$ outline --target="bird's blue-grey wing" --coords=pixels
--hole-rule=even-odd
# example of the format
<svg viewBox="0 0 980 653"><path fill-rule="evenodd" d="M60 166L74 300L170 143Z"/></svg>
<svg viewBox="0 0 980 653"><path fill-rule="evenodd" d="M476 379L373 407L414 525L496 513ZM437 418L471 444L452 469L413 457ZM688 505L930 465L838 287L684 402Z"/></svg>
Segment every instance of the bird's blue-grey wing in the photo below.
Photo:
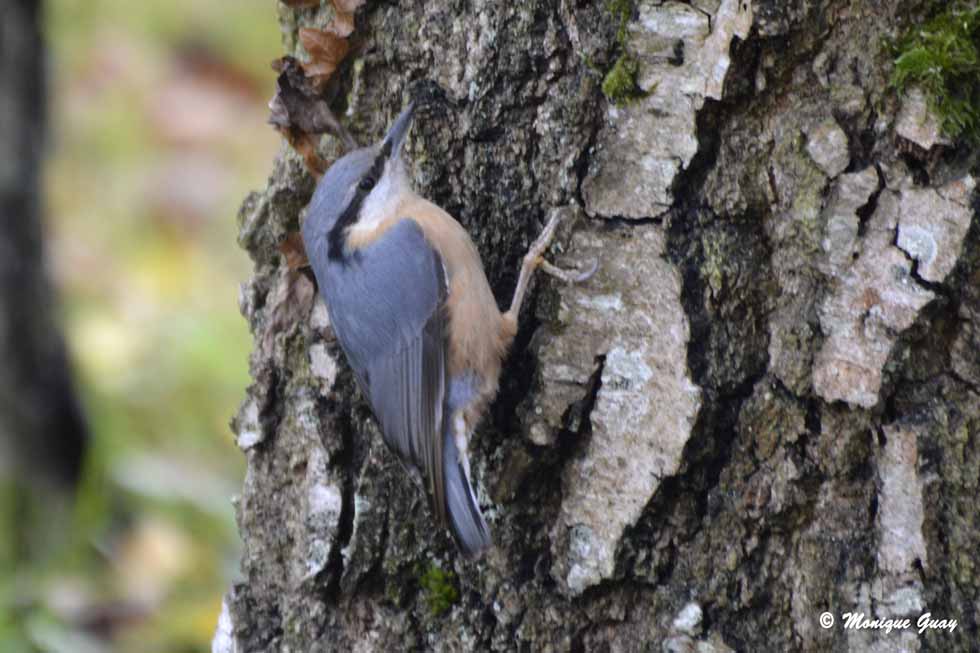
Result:
<svg viewBox="0 0 980 653"><path fill-rule="evenodd" d="M446 503L443 458L443 407L447 381L447 319L445 313L447 281L441 258L426 240L420 227L411 219L402 219L369 245L348 253L346 260L322 262L326 257L314 257L314 267L327 303L333 328L350 364L380 423L385 441L405 463L421 472L426 481L434 512L441 523L446 524Z"/></svg>

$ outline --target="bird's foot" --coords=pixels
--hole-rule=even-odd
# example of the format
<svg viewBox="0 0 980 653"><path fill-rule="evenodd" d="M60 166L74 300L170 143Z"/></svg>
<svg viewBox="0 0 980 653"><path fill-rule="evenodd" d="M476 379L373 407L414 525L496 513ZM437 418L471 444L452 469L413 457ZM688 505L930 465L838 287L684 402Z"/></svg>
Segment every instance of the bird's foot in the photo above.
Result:
<svg viewBox="0 0 980 653"><path fill-rule="evenodd" d="M570 271L556 266L542 256L551 243L561 220L562 213L555 212L529 250L524 260L524 266L531 265L531 272L539 266L542 271L563 281L570 284L584 282L591 278L598 269L598 260L594 261L583 271Z"/></svg>
<svg viewBox="0 0 980 653"><path fill-rule="evenodd" d="M524 258L524 265L529 266L536 267L541 260L544 253L550 245L556 232L557 228L561 221L562 213L556 211L548 221L539 236L529 248L527 253Z"/></svg>
<svg viewBox="0 0 980 653"><path fill-rule="evenodd" d="M546 224L541 233L531 246L524 257L518 280L517 286L508 315L516 322L517 317L528 285L535 270L539 268L544 272L569 284L580 283L588 280L594 275L598 268L598 259L582 271L571 271L557 267L544 258L544 253L550 245L561 219L562 213L556 211Z"/></svg>

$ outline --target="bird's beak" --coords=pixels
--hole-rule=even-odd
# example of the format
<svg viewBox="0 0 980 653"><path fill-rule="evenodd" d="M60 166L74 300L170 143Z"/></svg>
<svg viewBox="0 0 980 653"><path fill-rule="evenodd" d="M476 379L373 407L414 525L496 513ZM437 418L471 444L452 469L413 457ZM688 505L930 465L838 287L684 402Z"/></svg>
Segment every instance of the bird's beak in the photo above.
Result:
<svg viewBox="0 0 980 653"><path fill-rule="evenodd" d="M401 148L413 119L415 107L414 103L410 103L401 113L390 128L385 137L384 145L391 148L389 157L393 159L397 158L400 152Z"/></svg>

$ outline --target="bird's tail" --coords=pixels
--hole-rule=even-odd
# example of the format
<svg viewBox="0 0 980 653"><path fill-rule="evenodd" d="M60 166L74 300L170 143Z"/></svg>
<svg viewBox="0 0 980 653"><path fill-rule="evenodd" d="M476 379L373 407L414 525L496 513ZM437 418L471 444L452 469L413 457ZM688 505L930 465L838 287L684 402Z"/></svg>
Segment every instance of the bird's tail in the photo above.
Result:
<svg viewBox="0 0 980 653"><path fill-rule="evenodd" d="M445 486L446 510L449 529L462 553L469 558L478 558L492 543L488 526L482 515L475 494L460 457L448 419L443 431L443 466Z"/></svg>

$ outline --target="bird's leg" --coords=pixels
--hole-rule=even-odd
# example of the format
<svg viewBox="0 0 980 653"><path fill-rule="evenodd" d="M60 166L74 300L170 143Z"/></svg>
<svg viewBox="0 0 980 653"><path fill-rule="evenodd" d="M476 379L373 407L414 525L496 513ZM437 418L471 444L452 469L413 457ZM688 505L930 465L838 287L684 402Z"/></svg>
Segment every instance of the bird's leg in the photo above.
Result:
<svg viewBox="0 0 980 653"><path fill-rule="evenodd" d="M516 324L518 319L522 303L531 278L538 267L544 272L570 284L583 282L591 278L598 268L597 260L586 271L568 271L555 266L542 257L551 242L561 218L561 212L555 212L524 257L517 284L511 305L505 316Z"/></svg>

